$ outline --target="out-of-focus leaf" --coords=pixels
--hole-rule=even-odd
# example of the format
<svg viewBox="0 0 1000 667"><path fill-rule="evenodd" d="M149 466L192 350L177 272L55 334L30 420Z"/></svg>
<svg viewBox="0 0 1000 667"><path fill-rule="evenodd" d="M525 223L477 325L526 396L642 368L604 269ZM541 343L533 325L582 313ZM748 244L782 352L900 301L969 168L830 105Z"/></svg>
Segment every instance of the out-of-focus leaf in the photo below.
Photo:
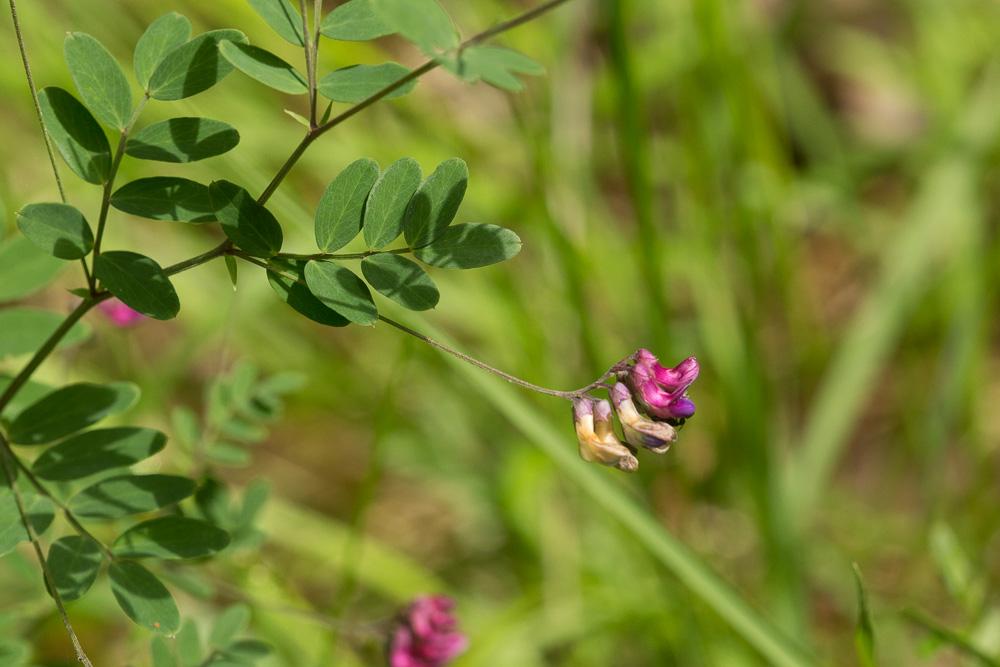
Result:
<svg viewBox="0 0 1000 667"><path fill-rule="evenodd" d="M153 511L178 502L193 494L196 486L193 480L181 476L158 474L148 475L122 475L104 479L76 494L69 502L69 507L77 516L92 519L114 519L129 515Z"/></svg>
<svg viewBox="0 0 1000 667"><path fill-rule="evenodd" d="M132 102L129 84L117 61L97 39L85 33L70 32L64 42L64 53L67 64L75 85L85 104L100 121L113 128L120 130L125 129L132 114Z"/></svg>
<svg viewBox="0 0 1000 667"><path fill-rule="evenodd" d="M441 163L435 170L421 185L409 202L404 219L404 236L411 247L416 248L426 245L443 234L454 218L465 194L467 188L469 175L466 163L458 158L452 158Z"/></svg>
<svg viewBox="0 0 1000 667"><path fill-rule="evenodd" d="M854 641L859 661L863 667L876 667L875 648L875 634L868 604L867 596L859 566L855 562L852 566L855 582L858 609Z"/></svg>
<svg viewBox="0 0 1000 667"><path fill-rule="evenodd" d="M103 130L87 109L68 92L58 87L46 87L39 92L38 99L46 130L62 157L74 173L87 182L100 185L106 181L110 174L111 160L110 144Z"/></svg>
<svg viewBox="0 0 1000 667"><path fill-rule="evenodd" d="M545 68L526 56L513 50L495 46L479 45L463 49L455 63L445 63L445 67L467 82L473 83L481 80L489 84L505 90L517 92L523 89L523 82L517 77L517 73L536 76L544 74Z"/></svg>
<svg viewBox="0 0 1000 667"><path fill-rule="evenodd" d="M289 0L249 0L250 4L256 11L282 38L296 46L304 46L303 24L302 17L292 5Z"/></svg>
<svg viewBox="0 0 1000 667"><path fill-rule="evenodd" d="M219 43L227 40L232 42L247 43L247 37L239 30L223 29L206 32L171 51L162 58L150 78L149 91L152 98L160 100L175 100L189 97L208 89L216 84L233 70L233 66L219 54L218 47Z"/></svg>
<svg viewBox="0 0 1000 667"><path fill-rule="evenodd" d="M180 626L180 616L176 604L166 587L151 573L139 563L126 560L116 560L108 567L112 591L119 605L126 615L137 624L159 633L169 635L176 633Z"/></svg>
<svg viewBox="0 0 1000 667"><path fill-rule="evenodd" d="M0 309L0 356L28 354L36 351L66 318L58 313L32 308L19 307ZM60 348L77 344L87 339L90 334L90 327L81 322L73 326L60 343Z"/></svg>
<svg viewBox="0 0 1000 667"><path fill-rule="evenodd" d="M17 235L0 241L0 302L17 299L28 296L41 289L51 282L65 265L59 260L41 251L23 236Z"/></svg>
<svg viewBox="0 0 1000 667"><path fill-rule="evenodd" d="M208 188L217 217L227 236L241 249L254 256L266 258L277 254L281 249L283 238L281 226L267 208L257 202L246 190L235 184L228 181L215 181Z"/></svg>
<svg viewBox="0 0 1000 667"><path fill-rule="evenodd" d="M321 24L321 32L324 36L334 39L348 41L365 41L391 34L395 31L383 22L378 16L372 6L372 0L351 0L338 6L325 17Z"/></svg>
<svg viewBox="0 0 1000 667"><path fill-rule="evenodd" d="M316 211L314 228L317 245L321 251L329 253L340 249L356 237L361 228L365 205L368 195L379 176L379 166L374 160L363 158L348 165L326 188Z"/></svg>
<svg viewBox="0 0 1000 667"><path fill-rule="evenodd" d="M94 239L90 226L82 213L71 205L60 203L37 203L28 205L17 212L17 224L22 233L39 248L60 259L73 260L85 257L93 247Z"/></svg>
<svg viewBox="0 0 1000 667"><path fill-rule="evenodd" d="M272 259L270 263L273 268L267 272L269 284L281 300L298 312L313 321L328 326L341 327L350 324L350 320L325 305L311 293L306 285L304 271L306 262L298 260L283 260Z"/></svg>
<svg viewBox="0 0 1000 667"><path fill-rule="evenodd" d="M369 248L380 249L395 240L402 233L404 216L409 202L421 182L421 170L418 163L411 158L403 158L393 163L381 176L372 188L365 207L363 226L364 237Z"/></svg>
<svg viewBox="0 0 1000 667"><path fill-rule="evenodd" d="M290 64L267 50L251 45L225 41L219 44L219 52L235 67L252 78L276 90L290 94L304 94L309 91L306 79Z"/></svg>
<svg viewBox="0 0 1000 667"><path fill-rule="evenodd" d="M434 308L439 300L439 292L430 276L416 263L397 254L380 253L365 258L361 264L361 270L366 280L380 293L407 308L418 311Z"/></svg>
<svg viewBox="0 0 1000 667"><path fill-rule="evenodd" d="M250 619L250 609L246 604L237 603L224 610L218 617L213 625L209 639L210 645L215 648L223 648L232 642L236 636L245 631Z"/></svg>
<svg viewBox="0 0 1000 667"><path fill-rule="evenodd" d="M224 122L207 118L193 117L178 117L152 124L133 134L127 141L125 150L128 155L141 159L180 163L196 161L222 154L232 149L239 143L240 137L235 128Z"/></svg>
<svg viewBox="0 0 1000 667"><path fill-rule="evenodd" d="M190 618L183 623L181 630L177 634L175 643L177 651L177 656L181 667L198 667L202 660L202 649L200 635L197 626Z"/></svg>
<svg viewBox="0 0 1000 667"><path fill-rule="evenodd" d="M21 515L13 492L7 484L6 477L2 477L3 482L0 486L0 556L6 554L19 544L30 539ZM54 516L54 506L48 498L31 492L21 490L20 494L26 515L33 530L36 535L42 535L52 523Z"/></svg>
<svg viewBox="0 0 1000 667"><path fill-rule="evenodd" d="M205 455L211 461L218 464L231 467L246 467L251 461L251 456L243 447L226 442L216 442L206 447Z"/></svg>
<svg viewBox="0 0 1000 667"><path fill-rule="evenodd" d="M152 667L177 667L177 662L170 646L162 636L156 634L151 643L151 655Z"/></svg>
<svg viewBox="0 0 1000 667"><path fill-rule="evenodd" d="M178 516L167 516L149 520L134 526L118 537L111 547L116 556L124 558L144 558L185 559L202 557L214 554L223 549L229 544L229 535L223 530L201 520Z"/></svg>
<svg viewBox="0 0 1000 667"><path fill-rule="evenodd" d="M160 452L166 444L166 435L156 430L134 427L119 427L92 430L74 436L44 451L32 464L32 471L39 477L46 480L63 481L78 479L109 470L129 466Z"/></svg>
<svg viewBox="0 0 1000 667"><path fill-rule="evenodd" d="M170 12L160 17L151 23L136 44L133 60L135 73L141 87L147 89L152 74L165 56L188 41L192 31L190 21L184 16L176 12Z"/></svg>
<svg viewBox="0 0 1000 667"><path fill-rule="evenodd" d="M88 383L71 384L55 390L22 411L12 422L8 431L9 438L14 443L27 445L44 444L83 429L109 416L123 412L132 406L139 397L138 387L131 383L122 382L103 385Z"/></svg>
<svg viewBox="0 0 1000 667"><path fill-rule="evenodd" d="M418 46L426 55L434 56L459 46L459 36L449 16L436 0L371 0L371 4L379 20L391 30L399 33L404 37Z"/></svg>
<svg viewBox="0 0 1000 667"><path fill-rule="evenodd" d="M513 257L519 253L521 248L521 240L513 231L496 225L477 223L466 223L448 227L442 234L428 245L418 248L415 252L416 257L426 263L437 267L467 269L480 267L504 261Z"/></svg>
<svg viewBox="0 0 1000 667"><path fill-rule="evenodd" d="M51 544L47 559L47 564L57 591L62 601L72 601L80 598L88 592L96 579L102 562L102 553L99 546L92 539L78 535L70 535L59 538Z"/></svg>
<svg viewBox="0 0 1000 667"><path fill-rule="evenodd" d="M333 101L353 104L364 100L408 75L410 70L403 66L393 62L388 62L376 65L354 65L338 69L324 76L318 83L319 93ZM386 95L383 99L391 99L400 97L412 91L416 84L414 79L399 87Z"/></svg>
<svg viewBox="0 0 1000 667"><path fill-rule="evenodd" d="M376 321L378 313L367 284L347 268L334 262L322 261L311 261L306 264L305 271L306 282L310 292L326 306L357 324L370 325Z"/></svg>
<svg viewBox="0 0 1000 667"><path fill-rule="evenodd" d="M138 216L156 220L166 220L197 223L216 221L215 210L210 196L208 187L200 183L179 177L150 177L136 180L124 185L114 192L111 198L111 205L123 212Z"/></svg>
<svg viewBox="0 0 1000 667"><path fill-rule="evenodd" d="M112 294L131 308L148 317L161 320L173 319L179 313L180 304L176 292L168 277L157 263L149 257L128 251L108 251L99 256L94 265L94 274Z"/></svg>

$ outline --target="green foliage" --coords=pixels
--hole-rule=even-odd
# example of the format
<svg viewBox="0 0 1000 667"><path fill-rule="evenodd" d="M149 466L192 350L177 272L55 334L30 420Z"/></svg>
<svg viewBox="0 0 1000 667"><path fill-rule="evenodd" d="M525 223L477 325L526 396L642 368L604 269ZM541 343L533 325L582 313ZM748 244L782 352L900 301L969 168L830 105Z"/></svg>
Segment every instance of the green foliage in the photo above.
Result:
<svg viewBox="0 0 1000 667"><path fill-rule="evenodd" d="M179 299L168 277L158 263L146 256L128 251L108 251L97 257L94 266L94 274L108 291L127 305L146 316L154 319L165 320L175 318L180 308Z"/></svg>
<svg viewBox="0 0 1000 667"><path fill-rule="evenodd" d="M332 39L350 41L365 41L391 34L396 31L382 21L372 6L373 0L351 0L337 6L323 18L321 25L321 34Z"/></svg>
<svg viewBox="0 0 1000 667"><path fill-rule="evenodd" d="M10 425L8 431L9 439L16 444L29 445L45 444L81 430L107 417L124 412L136 402L139 396L138 387L126 381L104 385L85 383L67 385L51 392L20 412Z"/></svg>
<svg viewBox="0 0 1000 667"><path fill-rule="evenodd" d="M90 519L115 519L134 514L149 512L173 505L193 494L196 486L194 480L174 475L153 474L149 475L121 475L104 479L84 489L72 497L68 507L79 517Z"/></svg>
<svg viewBox="0 0 1000 667"><path fill-rule="evenodd" d="M143 90L148 90L151 77L162 60L170 53L187 42L191 35L192 30L190 21L184 16L176 12L170 12L153 21L139 39L136 45L133 58L134 70L138 81Z"/></svg>
<svg viewBox="0 0 1000 667"><path fill-rule="evenodd" d="M267 275L270 286L280 299L296 311L314 322L328 326L341 327L352 323L345 316L330 308L312 294L305 282L305 272L306 260L271 260Z"/></svg>
<svg viewBox="0 0 1000 667"><path fill-rule="evenodd" d="M210 31L196 37L171 51L161 58L150 78L148 89L150 96L159 100L175 100L187 98L204 91L212 87L232 72L233 66L219 54L218 47L221 42L226 41L241 43L247 43L246 35L237 30L224 29Z"/></svg>
<svg viewBox="0 0 1000 667"><path fill-rule="evenodd" d="M301 16L289 0L249 0L250 4L254 9L278 35L295 46L304 46L303 22Z"/></svg>
<svg viewBox="0 0 1000 667"><path fill-rule="evenodd" d="M116 60L97 39L84 33L68 33L64 43L64 55L76 88L86 105L101 122L110 127L119 130L125 129L132 115L132 103L130 86Z"/></svg>
<svg viewBox="0 0 1000 667"><path fill-rule="evenodd" d="M111 167L111 150L106 136L97 122L86 108L65 90L55 87L47 87L38 92L38 100L48 135L71 170L84 180L93 184L101 185L108 179Z"/></svg>
<svg viewBox="0 0 1000 667"><path fill-rule="evenodd" d="M304 94L308 92L308 85L304 76L297 71L293 66L272 53L260 47L228 41L223 41L219 46L219 51L229 63L250 77L276 90L290 94Z"/></svg>
<svg viewBox="0 0 1000 667"><path fill-rule="evenodd" d="M319 81L318 90L325 97L335 102L358 103L402 79L410 73L409 69L394 62L387 62L376 65L354 65L338 69L326 75ZM411 92L417 83L413 80L385 95L384 99L398 98Z"/></svg>
<svg viewBox="0 0 1000 667"><path fill-rule="evenodd" d="M39 203L27 205L17 213L17 224L22 233L39 248L60 259L73 260L79 259L89 254L93 247L94 239L90 226L82 213L73 206L60 203Z"/></svg>
<svg viewBox="0 0 1000 667"><path fill-rule="evenodd" d="M121 211L145 218L197 223L214 222L216 217L208 186L185 178L160 176L137 179L124 185L114 192L110 200L111 205Z"/></svg>
<svg viewBox="0 0 1000 667"><path fill-rule="evenodd" d="M409 203L404 219L403 229L406 240L411 247L419 248L428 244L442 234L452 222L464 197L467 187L469 175L466 163L458 158L452 158L441 163L435 170L421 185Z"/></svg>
<svg viewBox="0 0 1000 667"><path fill-rule="evenodd" d="M62 262L37 248L32 242L22 236L13 236L0 240L0 303L28 296L41 289L51 281L64 266Z"/></svg>
<svg viewBox="0 0 1000 667"><path fill-rule="evenodd" d="M0 310L0 357L27 354L36 351L61 323L64 318L60 314L35 308L21 307L9 307ZM68 347L79 343L89 338L92 329L84 323L77 323L70 330L60 343L60 347Z"/></svg>
<svg viewBox="0 0 1000 667"><path fill-rule="evenodd" d="M308 261L304 272L307 285L310 291L324 305L356 324L371 325L377 320L378 312L369 290L364 281L347 268L337 263L325 261Z"/></svg>
<svg viewBox="0 0 1000 667"><path fill-rule="evenodd" d="M875 656L875 634L866 592L859 566L855 562L852 566L854 576L858 609L854 641L859 661L863 667L876 667L877 663Z"/></svg>
<svg viewBox="0 0 1000 667"><path fill-rule="evenodd" d="M180 626L180 615L172 596L163 584L148 570L136 562L125 560L115 560L110 565L108 571L113 594L124 613L137 624L159 633L169 635L176 633Z"/></svg>
<svg viewBox="0 0 1000 667"><path fill-rule="evenodd" d="M0 556L9 552L22 542L26 542L30 539L18 507L17 498L5 480L0 486ZM51 501L47 498L29 491L19 490L20 497L24 507L25 515L35 534L40 535L46 531L54 519L54 507Z"/></svg>
<svg viewBox="0 0 1000 667"><path fill-rule="evenodd" d="M394 32L398 33L415 44L426 54L433 57L458 46L459 36L450 18L441 6L436 0L371 0L371 4L381 22Z"/></svg>
<svg viewBox="0 0 1000 667"><path fill-rule="evenodd" d="M224 610L217 618L212 628L209 638L210 645L216 648L222 648L230 644L240 634L245 631L250 619L250 608L244 604L234 604Z"/></svg>
<svg viewBox="0 0 1000 667"><path fill-rule="evenodd" d="M180 163L197 161L225 153L238 145L240 137L236 129L224 122L207 118L189 117L173 118L150 125L131 135L127 141L125 151L127 155L141 159Z"/></svg>
<svg viewBox="0 0 1000 667"><path fill-rule="evenodd" d="M365 279L380 293L409 309L418 311L434 308L437 304L440 296L437 288L430 276L416 263L397 254L382 253L363 258L361 268Z"/></svg>
<svg viewBox="0 0 1000 667"><path fill-rule="evenodd" d="M510 259L519 253L521 246L521 240L513 231L496 225L479 223L464 223L448 227L429 244L415 249L415 257L428 264L444 268L470 269L485 266Z"/></svg>
<svg viewBox="0 0 1000 667"><path fill-rule="evenodd" d="M242 250L254 256L266 258L277 254L281 249L283 238L281 226L267 208L257 202L246 190L235 184L228 181L215 181L209 187L210 196L218 219L226 235Z"/></svg>
<svg viewBox="0 0 1000 667"><path fill-rule="evenodd" d="M411 158L400 158L386 169L372 188L364 209L363 231L366 244L372 249L380 249L393 242L402 234L404 217L410 200L420 185L422 176L419 164Z"/></svg>
<svg viewBox="0 0 1000 667"><path fill-rule="evenodd" d="M46 561L56 589L62 601L71 601L83 597L96 581L103 559L99 545L89 538L81 535L67 535L56 540L51 544Z"/></svg>
<svg viewBox="0 0 1000 667"><path fill-rule="evenodd" d="M519 74L538 76L545 73L545 68L521 53L505 48L493 46L476 45L461 50L458 58L454 62L444 61L443 65L467 82L474 83L481 80L489 84L508 91L517 92L523 90L523 84L517 76Z"/></svg>
<svg viewBox="0 0 1000 667"><path fill-rule="evenodd" d="M137 524L119 536L112 545L112 550L116 557L131 558L190 559L213 555L228 546L230 539L225 531L209 523L196 519L178 516L165 516Z"/></svg>
<svg viewBox="0 0 1000 667"><path fill-rule="evenodd" d="M354 239L361 230L366 200L379 176L379 165L374 161L363 157L347 166L328 186L321 197L315 216L315 235L317 246L324 252L332 252L338 250Z"/></svg>
<svg viewBox="0 0 1000 667"><path fill-rule="evenodd" d="M62 481L81 479L96 474L133 465L161 451L167 442L164 433L150 429L134 427L118 427L91 430L72 437L44 451L32 464L32 472L43 480Z"/></svg>

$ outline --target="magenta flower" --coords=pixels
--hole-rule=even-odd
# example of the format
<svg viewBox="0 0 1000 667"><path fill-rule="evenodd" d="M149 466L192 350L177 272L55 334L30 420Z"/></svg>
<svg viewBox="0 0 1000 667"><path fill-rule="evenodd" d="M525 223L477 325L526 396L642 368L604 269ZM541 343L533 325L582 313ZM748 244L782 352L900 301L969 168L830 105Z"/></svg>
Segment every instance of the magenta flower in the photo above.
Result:
<svg viewBox="0 0 1000 667"><path fill-rule="evenodd" d="M629 447L620 441L615 434L611 418L612 410L611 405L605 400L596 401L586 398L574 399L574 422L579 444L579 454L585 461L601 463L628 472L636 471L638 465L638 461Z"/></svg>
<svg viewBox="0 0 1000 667"><path fill-rule="evenodd" d="M700 368L695 357L690 357L671 368L663 367L653 353L641 348L636 354L636 362L629 374L629 383L648 414L659 419L684 420L695 414L695 405L687 396L686 391L698 376Z"/></svg>
<svg viewBox="0 0 1000 667"><path fill-rule="evenodd" d="M98 304L98 307L102 314L115 326L121 328L131 327L146 316L144 316L116 298L112 298Z"/></svg>
<svg viewBox="0 0 1000 667"><path fill-rule="evenodd" d="M457 621L452 613L454 603L449 597L438 595L417 597L410 605L392 634L389 649L389 667L442 667L454 659L466 649L468 644L467 638L457 630Z"/></svg>

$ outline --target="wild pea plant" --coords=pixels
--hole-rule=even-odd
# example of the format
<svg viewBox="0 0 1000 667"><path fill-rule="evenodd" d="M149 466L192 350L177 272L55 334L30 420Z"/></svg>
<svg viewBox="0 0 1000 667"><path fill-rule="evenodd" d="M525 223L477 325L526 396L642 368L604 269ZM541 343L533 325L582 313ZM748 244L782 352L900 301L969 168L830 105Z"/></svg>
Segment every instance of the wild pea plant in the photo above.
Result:
<svg viewBox="0 0 1000 667"><path fill-rule="evenodd" d="M318 324L335 327L384 323L522 387L572 402L581 457L627 471L636 470L639 447L662 454L677 437L676 429L695 412L686 392L699 370L693 357L670 369L644 349L626 357L593 382L575 391L559 391L524 382L381 315L372 292L417 312L434 308L440 295L427 269L471 269L505 261L518 253L522 243L513 231L491 223L454 223L470 177L465 162L455 157L431 168L405 156L386 166L361 157L333 178L315 208L315 251L284 252L282 225L265 205L307 149L318 139L374 103L411 93L421 76L439 66L468 83L484 82L513 92L523 87L518 75L541 75L543 68L524 55L486 42L566 2L554 0L463 41L437 0L351 0L324 14L321 0L293 7L288 0L249 0L279 36L304 50L304 73L233 29L212 30L193 37L190 20L173 12L154 20L136 44L132 66L141 94L136 99L125 71L94 36L72 32L65 40L65 59L77 91L34 86L14 1L10 1L19 47L62 201L31 203L18 212L17 225L27 240L56 259L80 263L82 285L72 291L81 301L67 317L25 308L7 308L0 315L5 328L23 331L1 354L33 353L19 373L0 380L0 464L0 555L28 540L81 664L91 664L63 604L83 597L103 573L123 612L136 623L162 635L191 633L163 579L172 561L201 561L258 545L262 536L253 523L266 497L265 487L251 487L236 501L213 475L213 467L246 462L245 444L260 439L263 425L281 413L281 396L294 388L294 377L261 378L247 365L213 383L205 423L185 409L173 414L174 429L192 462L190 474L134 474L128 469L164 449L167 437L157 430L135 426L90 428L134 405L140 391L133 383L76 383L53 389L32 381L33 374L57 347L87 335L81 319L97 305L121 325L139 315L163 321L178 316L181 304L170 277L222 258L236 287L239 263L263 270L275 294L294 310ZM264 190L257 197L240 184L221 179L207 184L180 177L152 175L120 185L116 177L124 159L183 164L222 155L239 144L238 130L222 120L183 116L142 126L145 106L188 98L214 86L235 70L285 94L306 96L303 113L288 111L306 131ZM142 252L104 247L105 233L117 211L144 218L219 227L226 240L199 255L166 267ZM399 33L429 58L414 70L392 62L350 65L325 74L316 66L321 39L368 40ZM417 653L441 637L449 637L442 659L452 658L464 641L453 632L448 603L427 598L393 634L392 663L420 665ZM201 663L252 664L268 651L258 642L236 638L246 612L237 607L224 613L210 653L193 657ZM86 213L67 201L52 147L76 176L102 189L99 211ZM49 282L50 269L28 270L13 262L0 268L4 300L22 297ZM70 531L55 536L46 554L40 542L59 510ZM175 665L171 646L157 639L152 646L155 665ZM24 240L14 239L0 253L13 259ZM440 617L436 633L422 633L423 619ZM365 250L343 252L360 234ZM614 430L616 412L625 441ZM608 390L610 402L595 393Z"/></svg>

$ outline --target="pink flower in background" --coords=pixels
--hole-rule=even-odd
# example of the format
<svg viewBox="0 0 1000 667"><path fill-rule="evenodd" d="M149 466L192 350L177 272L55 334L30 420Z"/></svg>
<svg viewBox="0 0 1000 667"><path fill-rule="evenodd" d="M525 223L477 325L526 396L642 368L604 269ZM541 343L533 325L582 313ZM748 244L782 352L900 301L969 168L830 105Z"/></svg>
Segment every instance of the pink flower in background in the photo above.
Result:
<svg viewBox="0 0 1000 667"><path fill-rule="evenodd" d="M411 604L393 632L389 648L389 667L443 667L463 652L468 644L467 638L457 630L457 621L452 613L454 603L449 597L437 595L416 598Z"/></svg>
<svg viewBox="0 0 1000 667"><path fill-rule="evenodd" d="M98 308L108 321L117 327L123 328L132 326L145 317L145 316L130 307L116 298L112 298L98 304Z"/></svg>

